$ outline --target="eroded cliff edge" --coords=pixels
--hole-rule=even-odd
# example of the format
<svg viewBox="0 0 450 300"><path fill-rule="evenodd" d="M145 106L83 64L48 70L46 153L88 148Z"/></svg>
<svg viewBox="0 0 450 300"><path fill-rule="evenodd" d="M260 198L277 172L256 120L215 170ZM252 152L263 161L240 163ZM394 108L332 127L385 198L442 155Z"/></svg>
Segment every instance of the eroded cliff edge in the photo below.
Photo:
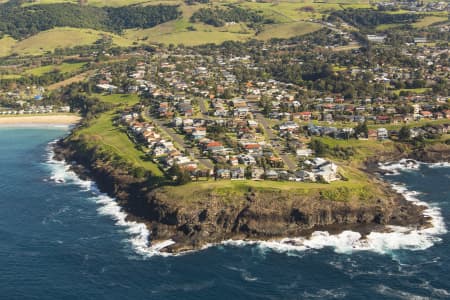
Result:
<svg viewBox="0 0 450 300"><path fill-rule="evenodd" d="M100 155L95 155L96 148L84 149L79 141L67 139L58 143L55 147L55 158L68 161L80 176L87 176L96 182L101 191L115 197L118 202L129 214L129 218L146 223L151 232L152 240L157 241L171 239L177 243L164 249L169 252L177 252L198 249L207 244L216 243L229 239L250 239L259 240L306 236L316 230L327 230L331 232L338 232L348 229L358 231L364 234L374 230L383 230L386 225L396 225L418 227L428 226L429 221L422 213L424 208L407 201L400 195L395 193L387 184L374 176L368 176L368 185L348 185L333 187L315 184L313 188L298 184L298 188L280 185L258 187L250 186L245 183L215 182L192 183L184 186L158 185L151 176L137 177L127 167L119 168Z"/></svg>

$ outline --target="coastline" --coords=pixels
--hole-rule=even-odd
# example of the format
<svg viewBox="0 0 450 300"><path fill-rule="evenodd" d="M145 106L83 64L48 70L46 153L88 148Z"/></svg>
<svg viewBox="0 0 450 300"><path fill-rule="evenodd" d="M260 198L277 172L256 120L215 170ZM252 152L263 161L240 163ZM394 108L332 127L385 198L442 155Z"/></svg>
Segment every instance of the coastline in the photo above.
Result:
<svg viewBox="0 0 450 300"><path fill-rule="evenodd" d="M254 245L260 248L267 248L279 253L302 252L309 249L321 249L325 247L332 247L336 253L349 253L360 251L370 251L382 254L387 254L394 250L404 249L415 250L425 250L441 240L439 236L447 231L438 207L429 204L418 199L417 192L408 190L403 186L386 182L397 194L408 202L415 206L424 208L421 215L428 219L427 224L407 226L388 224L381 225L367 224L358 226L353 225L327 226L315 228L299 236L288 236L271 238L255 237L247 237L240 235L225 237L219 241L201 244L197 247L177 248L177 241L172 239L159 239L154 236L150 224L145 220L138 218L131 213L115 198L102 192L92 177L85 177L79 169L57 155L53 143L50 147L49 163L61 169L53 180L58 183L69 181L85 189L95 192L96 201L100 206L98 210L100 214L110 216L115 222L117 226L124 227L130 235L129 241L133 249L139 254L145 257L160 256L175 256L187 254L203 250L213 246L218 246L222 245L234 247L240 247L250 245Z"/></svg>
<svg viewBox="0 0 450 300"><path fill-rule="evenodd" d="M47 125L59 125L68 126L77 124L81 120L81 116L73 114L60 114L56 115L31 115L27 116L23 115L15 116L0 116L0 127L10 127L8 126L14 127L20 126Z"/></svg>
<svg viewBox="0 0 450 300"><path fill-rule="evenodd" d="M435 236L427 232L433 225L432 218L426 211L429 207L422 202L409 199L397 191L384 180L373 178L374 182L385 191L384 196L377 203L357 206L346 203L321 201L317 198L308 199L304 196L294 197L298 207L304 207L300 212L292 207L280 207L286 213L265 214L264 204L276 203L275 199L286 195L276 194L271 200L271 193L261 191L250 197L246 194L241 195L245 203L244 207L222 207L222 211L217 211L213 208L221 203L218 195L203 199L209 204L202 210L186 207L173 199L166 199L163 193L153 190L129 189L129 184L123 184L120 176L103 164L85 160L78 157L81 153L73 148L74 144L58 141L53 149L53 159L65 163L68 169L84 180L92 181L115 206L114 211L126 214L125 220L134 224L146 224L145 237L140 237L139 252L148 255L168 253L175 254L187 253L213 245L230 243L231 240L254 243L274 243L282 247L302 249L304 241L319 239L344 241L350 239L353 246L361 250L372 250L383 252L377 245L376 250L366 244L368 239L380 240L411 234L414 241L421 233L426 233L420 243L432 246ZM406 236L404 241L398 247L413 247ZM299 214L304 217L295 218ZM148 239L144 244L143 239Z"/></svg>

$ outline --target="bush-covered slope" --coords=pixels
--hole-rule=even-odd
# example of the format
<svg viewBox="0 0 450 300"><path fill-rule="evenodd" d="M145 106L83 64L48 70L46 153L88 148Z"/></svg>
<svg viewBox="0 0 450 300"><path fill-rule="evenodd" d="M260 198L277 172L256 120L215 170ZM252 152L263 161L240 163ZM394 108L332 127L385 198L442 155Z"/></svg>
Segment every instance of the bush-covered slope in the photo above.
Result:
<svg viewBox="0 0 450 300"><path fill-rule="evenodd" d="M119 32L124 29L135 28L148 28L177 18L180 14L176 6L159 5L155 6L127 6L118 8L110 7L104 7L82 6L67 3L27 6L23 7L20 0L14 0L0 5L0 36L6 34L18 39L33 35L37 33L57 27L63 27L88 28L115 32Z"/></svg>

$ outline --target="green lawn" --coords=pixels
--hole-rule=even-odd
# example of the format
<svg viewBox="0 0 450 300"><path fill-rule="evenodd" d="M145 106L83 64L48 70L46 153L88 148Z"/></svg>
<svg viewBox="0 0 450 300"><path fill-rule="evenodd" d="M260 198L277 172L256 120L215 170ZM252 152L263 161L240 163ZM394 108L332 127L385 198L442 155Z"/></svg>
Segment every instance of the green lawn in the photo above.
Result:
<svg viewBox="0 0 450 300"><path fill-rule="evenodd" d="M414 89L401 89L393 90L393 94L394 93L398 95L403 91L404 92L409 92L415 94L423 94L432 89L430 88L418 88Z"/></svg>
<svg viewBox="0 0 450 300"><path fill-rule="evenodd" d="M0 80L16 79L20 79L22 76L17 74L0 74Z"/></svg>
<svg viewBox="0 0 450 300"><path fill-rule="evenodd" d="M103 94L95 93L91 95L98 98L103 102L104 102L125 106L131 106L138 103L139 101L139 96L136 94Z"/></svg>
<svg viewBox="0 0 450 300"><path fill-rule="evenodd" d="M380 191L376 185L368 178L366 174L353 167L341 166L340 171L349 181L336 181L330 184L313 183L278 181L271 181L267 180L263 181L241 180L234 181L230 180L220 180L214 181L214 179L193 182L180 186L167 186L162 188L164 192L176 201L183 201L194 203L199 200L202 201L211 196L221 199L227 203L231 203L242 200L242 196L250 191L279 193L283 195L302 195L316 199L321 195L329 195L329 200L340 201L349 201L354 200L361 201L365 201L371 198L376 198ZM352 198L338 199L335 195L343 191L348 191Z"/></svg>
<svg viewBox="0 0 450 300"><path fill-rule="evenodd" d="M374 129L383 127L389 130L392 130L399 129L403 126L414 127L420 127L429 124L431 125L448 124L450 123L450 119L441 119L435 120L421 119L423 120L411 122L406 124L382 124L368 125L369 128Z"/></svg>
<svg viewBox="0 0 450 300"><path fill-rule="evenodd" d="M266 25L261 33L257 35L257 39L269 40L275 37L278 38L288 38L307 34L318 30L322 28L322 26L316 23L299 21L300 22L282 23L276 24Z"/></svg>
<svg viewBox="0 0 450 300"><path fill-rule="evenodd" d="M13 46L15 45L17 41L14 39L8 36L6 36L0 39L0 57L9 55L10 54L11 54Z"/></svg>
<svg viewBox="0 0 450 300"><path fill-rule="evenodd" d="M387 140L383 141L373 140L360 140L352 138L347 140L336 139L329 137L321 137L320 140L332 148L336 146L345 147L351 147L355 150L355 154L350 161L358 163L366 159L371 156L375 156L376 155L387 151L391 151L395 146L393 141Z"/></svg>
<svg viewBox="0 0 450 300"><path fill-rule="evenodd" d="M101 114L98 118L91 122L90 126L77 131L77 135L84 135L88 136L89 140L93 141L97 144L101 145L110 150L117 155L136 166L142 167L152 172L153 176L164 177L163 173L156 164L149 160L144 151L141 147L136 145L129 137L122 127L116 126L113 124L113 120L117 115L116 111L114 110ZM105 95L101 94L93 94L92 96L100 99L101 101L116 104L116 108L118 109L131 106L139 102L139 97L134 94L128 94L124 95L118 94Z"/></svg>
<svg viewBox="0 0 450 300"><path fill-rule="evenodd" d="M418 28L424 28L430 26L435 23L447 21L449 21L449 20L448 16L438 16L432 15L434 16L427 16L422 19L418 21L413 24L413 27Z"/></svg>
<svg viewBox="0 0 450 300"><path fill-rule="evenodd" d="M61 73L72 73L80 70L87 64L85 63L62 63L64 64L56 65L51 65L30 69L25 71L24 73L28 75L40 76L54 71L58 71Z"/></svg>
<svg viewBox="0 0 450 300"><path fill-rule="evenodd" d="M54 51L55 48L68 48L76 46L91 45L104 36L109 36L113 39L113 44L124 47L133 45L131 41L123 37L112 33L88 29L65 27L59 27L50 30L41 32L37 34L20 41L14 40L8 37L6 38L0 39L0 56L6 56L15 53L21 55L40 55L50 51Z"/></svg>
<svg viewBox="0 0 450 300"><path fill-rule="evenodd" d="M95 141L95 144L102 146L128 161L136 166L142 167L152 172L153 176L164 177L163 173L156 164L149 160L143 151L131 141L127 134L119 127L113 125L113 119L116 115L114 111L104 113L90 124L92 125L77 132L77 135L87 135L91 141Z"/></svg>

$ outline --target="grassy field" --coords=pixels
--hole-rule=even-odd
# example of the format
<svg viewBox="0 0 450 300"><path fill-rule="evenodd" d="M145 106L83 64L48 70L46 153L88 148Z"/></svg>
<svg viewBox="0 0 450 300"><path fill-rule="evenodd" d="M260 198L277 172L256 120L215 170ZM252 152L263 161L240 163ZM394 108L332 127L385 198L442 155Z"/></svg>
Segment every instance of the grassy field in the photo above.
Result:
<svg viewBox="0 0 450 300"><path fill-rule="evenodd" d="M371 156L385 152L394 149L394 142L387 140L383 141L371 140L360 140L354 139L342 140L336 139L329 137L321 137L320 140L332 148L336 146L345 147L352 147L355 151L355 155L351 158L350 162L358 163L366 159Z"/></svg>
<svg viewBox="0 0 450 300"><path fill-rule="evenodd" d="M411 127L420 127L426 125L431 125L448 124L450 123L450 119L442 119L434 120L422 119L422 120L406 123L408 124L383 124L369 125L367 126L371 129L381 128L381 127L385 128L389 130L397 130L406 125L406 126Z"/></svg>
<svg viewBox="0 0 450 300"><path fill-rule="evenodd" d="M56 65L51 65L30 69L25 71L24 73L28 75L40 76L54 71L58 71L61 73L72 73L80 70L87 64L85 63L62 63L64 64Z"/></svg>
<svg viewBox="0 0 450 300"><path fill-rule="evenodd" d="M381 24L383 25L378 25L376 28L377 31L382 31L391 29L405 25L403 24Z"/></svg>
<svg viewBox="0 0 450 300"><path fill-rule="evenodd" d="M342 66L333 65L332 70L333 68L333 71L337 72L349 70L347 69L349 68Z"/></svg>
<svg viewBox="0 0 450 300"><path fill-rule="evenodd" d="M298 21L299 22L284 23L274 24L265 26L263 31L256 38L263 40L268 40L275 37L278 38L288 38L292 37L307 34L318 30L323 27L319 24L310 22Z"/></svg>
<svg viewBox="0 0 450 300"><path fill-rule="evenodd" d="M138 103L139 101L139 96L135 94L92 94L93 97L97 97L98 98L103 102L105 102L119 105L124 106L131 106Z"/></svg>
<svg viewBox="0 0 450 300"><path fill-rule="evenodd" d="M424 28L430 26L435 23L447 21L449 20L448 15L447 17L443 16L438 16L432 15L434 16L427 16L417 22L416 21L413 25L413 27L418 28Z"/></svg>
<svg viewBox="0 0 450 300"><path fill-rule="evenodd" d="M254 33L228 31L224 29L201 24L195 24L196 31L190 31L184 28L177 29L177 27L180 23L176 21L160 25L153 28L141 30L127 30L124 36L130 39L135 39L139 40L139 43L148 44L148 43L153 44L159 43L168 44L176 44L174 45L183 44L189 46L211 43L219 44L227 40L244 41L254 37Z"/></svg>
<svg viewBox="0 0 450 300"><path fill-rule="evenodd" d="M132 142L126 133L122 128L113 125L113 120L116 116L115 110L104 113L92 122L90 126L82 129L77 132L77 135L85 135L89 137L89 140L94 141L96 145L100 145L116 154L136 166L145 168L147 170L151 171L154 176L163 177L163 173L156 164L149 160L144 152ZM104 96L98 95L102 100L112 103L122 103L127 105L131 105L137 102L138 98L135 96L130 96L122 97L119 95Z"/></svg>
<svg viewBox="0 0 450 300"><path fill-rule="evenodd" d="M212 195L228 203L242 200L243 195L249 191L282 193L284 195L292 195L310 197L317 199L322 195L330 200L337 201L365 201L376 196L380 191L367 176L366 174L354 167L342 166L340 172L350 180L346 181L336 181L330 184L280 181L263 181L241 180L234 181L228 180L215 180L192 182L182 186L167 186L163 188L165 194L176 200L191 203L202 201ZM345 190L345 198L337 197Z"/></svg>
<svg viewBox="0 0 450 300"><path fill-rule="evenodd" d="M88 128L82 130L78 133L89 135L92 139L96 141L96 144L101 145L133 164L151 171L156 176L163 176L163 174L153 162L146 160L146 156L144 152L137 148L125 133L119 128L113 126L112 121L115 113L113 112L103 114Z"/></svg>
<svg viewBox="0 0 450 300"><path fill-rule="evenodd" d="M2 56L6 56L12 53L12 50L14 46L17 42L16 40L8 36L1 38L0 40L0 57Z"/></svg>
<svg viewBox="0 0 450 300"><path fill-rule="evenodd" d="M22 77L21 75L15 74L1 74L0 76L0 80L16 79L18 79Z"/></svg>
<svg viewBox="0 0 450 300"><path fill-rule="evenodd" d="M9 55L15 53L21 55L40 55L53 50L56 48L68 48L76 46L91 45L104 36L111 36L114 44L120 46L131 46L133 42L123 37L109 33L90 29L84 29L65 27L61 27L42 32L26 39L20 41L16 41L10 38L5 38L0 41L0 55L3 56Z"/></svg>
<svg viewBox="0 0 450 300"><path fill-rule="evenodd" d="M213 1L212 5L216 7L223 7L228 4L234 3L242 7L260 12L266 17L274 20L277 24L267 25L257 37L254 30L249 28L243 23L229 26L217 27L207 25L200 23L190 23L189 19L194 12L201 8L210 7L210 4L187 5L180 0L88 0L88 5L101 6L121 6L142 3L142 5L152 5L163 4L178 5L183 14L179 19L162 24L152 28L127 30L121 35L88 29L65 28L57 28L37 34L21 41L16 41L10 38L0 39L0 56L6 56L14 53L21 55L40 55L58 48L73 47L79 45L91 45L105 35L111 36L115 45L127 47L136 44L183 44L188 46L209 43L214 43L218 44L228 40L245 41L254 38L265 40L273 38L287 38L312 32L320 29L320 25L309 21L313 19L320 19L332 11L351 7L356 8L369 7L369 1L340 0L317 3L312 0L292 1L280 1L273 3L242 2L233 0ZM45 4L67 2L77 4L77 0L41 0L35 3ZM32 2L25 5L33 5Z"/></svg>
<svg viewBox="0 0 450 300"><path fill-rule="evenodd" d="M393 93L399 95L401 91L402 92L409 92L415 94L423 94L430 90L430 88L418 88L414 89L401 89L393 90Z"/></svg>
<svg viewBox="0 0 450 300"><path fill-rule="evenodd" d="M80 74L78 74L65 80L52 84L47 87L47 89L51 91L55 90L64 86L70 85L72 83L81 82L88 78L92 73L92 71L88 71Z"/></svg>

